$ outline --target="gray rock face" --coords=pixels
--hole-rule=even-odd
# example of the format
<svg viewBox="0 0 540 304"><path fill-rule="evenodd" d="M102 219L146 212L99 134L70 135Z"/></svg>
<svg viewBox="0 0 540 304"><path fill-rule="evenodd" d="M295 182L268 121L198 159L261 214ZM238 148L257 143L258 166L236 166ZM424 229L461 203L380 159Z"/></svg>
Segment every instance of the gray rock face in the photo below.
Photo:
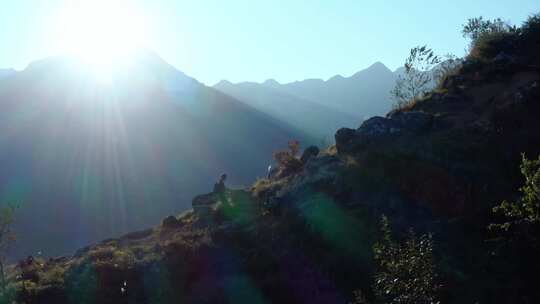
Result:
<svg viewBox="0 0 540 304"><path fill-rule="evenodd" d="M335 135L336 147L339 153L344 153L351 152L373 141L388 138L409 134L415 134L431 128L433 121L433 115L417 111L401 112L396 111L389 114L388 118L380 117L373 117L367 120L356 130L344 128L338 130Z"/></svg>
<svg viewBox="0 0 540 304"><path fill-rule="evenodd" d="M336 148L338 152L339 153L350 152L351 148L355 147L358 139L358 137L356 133L356 130L347 128L341 128L336 132L335 137Z"/></svg>
<svg viewBox="0 0 540 304"><path fill-rule="evenodd" d="M303 153L301 157L301 161L305 164L306 163L311 159L315 157L319 154L319 148L315 146L311 146L307 148L306 148Z"/></svg>
<svg viewBox="0 0 540 304"><path fill-rule="evenodd" d="M301 198L305 193L309 193L314 189L320 190L324 188L330 189L333 191L339 191L339 185L336 181L338 170L345 164L337 156L325 155L326 156L315 157L309 160L306 164L302 173L297 175L289 182L288 186L281 189L276 193L277 200L294 201L294 198Z"/></svg>
<svg viewBox="0 0 540 304"><path fill-rule="evenodd" d="M407 130L414 131L418 132L429 128L433 121L433 115L422 112L414 111L410 112L396 112L392 114L391 119L397 121L402 128Z"/></svg>
<svg viewBox="0 0 540 304"><path fill-rule="evenodd" d="M198 216L203 217L207 216L211 213L212 209L212 208L217 202L213 193L210 193L206 194L200 195L194 198L192 202L192 206L194 211Z"/></svg>
<svg viewBox="0 0 540 304"><path fill-rule="evenodd" d="M180 225L181 227L181 222L174 216L171 215L162 220L162 227L165 229L174 229L179 227Z"/></svg>
<svg viewBox="0 0 540 304"><path fill-rule="evenodd" d="M394 119L381 117L372 117L364 122L357 131L360 134L365 137L377 137L387 135L393 135L401 133L402 129L402 124L398 121Z"/></svg>

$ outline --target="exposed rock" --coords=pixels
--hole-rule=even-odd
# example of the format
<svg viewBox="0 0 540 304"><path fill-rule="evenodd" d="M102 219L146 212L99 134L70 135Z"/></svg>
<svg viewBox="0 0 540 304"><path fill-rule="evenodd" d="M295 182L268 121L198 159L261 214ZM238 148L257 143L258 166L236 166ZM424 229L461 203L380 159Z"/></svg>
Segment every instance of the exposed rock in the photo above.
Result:
<svg viewBox="0 0 540 304"><path fill-rule="evenodd" d="M366 138L370 138L383 136L390 135L399 135L402 131L402 125L397 121L393 119L381 117L376 116L364 121L358 130L359 134Z"/></svg>
<svg viewBox="0 0 540 304"><path fill-rule="evenodd" d="M393 111L386 117L373 117L367 120L356 130L345 128L338 130L335 136L336 146L338 153L342 153L353 152L371 142L377 140L399 136L429 130L433 123L433 115L427 113L416 111L402 112L404 111Z"/></svg>
<svg viewBox="0 0 540 304"><path fill-rule="evenodd" d="M192 204L193 209L195 214L202 218L205 217L209 216L211 213L213 208L217 202L216 195L213 193L207 193L209 194L205 194L197 196L193 199Z"/></svg>
<svg viewBox="0 0 540 304"><path fill-rule="evenodd" d="M303 153L301 157L301 161L305 164L306 163L311 159L319 154L319 148L316 146L311 146L307 148L306 148Z"/></svg>
<svg viewBox="0 0 540 304"><path fill-rule="evenodd" d="M350 152L352 147L355 146L355 145L357 138L356 130L347 128L341 128L336 132L335 137L336 148L338 152L339 153L343 153Z"/></svg>
<svg viewBox="0 0 540 304"><path fill-rule="evenodd" d="M390 118L398 122L403 129L405 129L416 132L428 129L431 125L433 121L433 115L427 113L416 111L411 111L407 112L399 111L400 112L395 112L388 118Z"/></svg>
<svg viewBox="0 0 540 304"><path fill-rule="evenodd" d="M287 186L280 189L277 193L276 198L280 200L285 197L289 198L286 200L294 200L294 197L301 197L306 192L310 192L314 189L321 191L324 189L329 189L333 192L339 191L340 185L336 184L337 172L344 162L338 157L329 155L324 156L312 158L304 167L304 171L289 182Z"/></svg>
<svg viewBox="0 0 540 304"><path fill-rule="evenodd" d="M176 217L171 215L172 216L169 216L164 219L163 220L161 225L163 229L173 229L177 228L181 226L181 221L179 221Z"/></svg>

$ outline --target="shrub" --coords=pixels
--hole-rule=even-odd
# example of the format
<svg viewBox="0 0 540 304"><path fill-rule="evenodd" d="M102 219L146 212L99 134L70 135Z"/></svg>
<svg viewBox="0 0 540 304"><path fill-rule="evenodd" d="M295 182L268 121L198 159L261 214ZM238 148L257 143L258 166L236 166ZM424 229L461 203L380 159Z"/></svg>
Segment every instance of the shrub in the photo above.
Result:
<svg viewBox="0 0 540 304"><path fill-rule="evenodd" d="M449 76L456 74L458 70L462 67L463 59L459 58L452 54L448 54L444 56L444 60L440 63L434 71L434 78L438 88L442 87L442 85Z"/></svg>
<svg viewBox="0 0 540 304"><path fill-rule="evenodd" d="M503 21L502 19L498 18L491 20L485 20L481 17L472 18L468 19L466 24L463 25L462 32L463 37L470 38L473 44L484 35L495 33L502 33L509 32L516 29L507 22Z"/></svg>
<svg viewBox="0 0 540 304"><path fill-rule="evenodd" d="M288 142L288 150L284 150L275 152L273 156L277 164L280 175L287 175L291 173L295 172L302 168L302 162L298 158L299 146L299 142L296 140L292 140Z"/></svg>
<svg viewBox="0 0 540 304"><path fill-rule="evenodd" d="M502 52L507 53L512 53L515 48L516 37L513 33L507 32L496 32L483 35L476 40L469 53L469 57L474 58L487 59L494 58L498 54Z"/></svg>
<svg viewBox="0 0 540 304"><path fill-rule="evenodd" d="M468 19L467 23L463 25L462 33L463 37L471 39L469 57L476 58L493 58L500 52L511 52L513 49L518 28L499 18L491 20L486 20L480 17Z"/></svg>
<svg viewBox="0 0 540 304"><path fill-rule="evenodd" d="M411 229L407 238L402 243L397 242L393 239L388 219L383 215L381 223L382 240L374 245L374 255L378 270L375 275L374 293L379 300L383 303L402 303L431 304L438 303L437 296L440 286L437 282L438 275L436 274L433 254L433 243L432 236L428 234L417 236Z"/></svg>
<svg viewBox="0 0 540 304"><path fill-rule="evenodd" d="M410 107L419 99L432 89L434 80L433 68L441 62L441 58L434 54L433 50L424 45L411 49L409 56L406 60L404 66L405 70L404 74L399 76L394 88L390 93L394 100L395 100L394 109L402 109Z"/></svg>
<svg viewBox="0 0 540 304"><path fill-rule="evenodd" d="M528 17L526 21L523 24L521 28L521 33L526 36L536 36L540 34L540 13L536 13Z"/></svg>
<svg viewBox="0 0 540 304"><path fill-rule="evenodd" d="M540 303L540 291L538 290L537 277L540 270L538 259L540 251L540 155L537 160L528 160L523 155L521 170L526 182L520 189L521 197L514 201L504 201L492 209L494 213L501 216L501 221L489 225L488 228L496 237L493 243L497 245L492 253L492 258L505 266L498 270L502 275L507 291L505 292L508 298L518 296L522 299L519 303Z"/></svg>
<svg viewBox="0 0 540 304"><path fill-rule="evenodd" d="M523 154L522 159L521 172L525 179L525 185L519 189L522 195L517 201L511 202L505 201L493 208L493 212L500 215L504 218L504 222L489 225L489 229L500 234L506 239L510 241L523 240L534 247L539 247L540 243L536 232L540 232L540 156L535 160L528 160Z"/></svg>

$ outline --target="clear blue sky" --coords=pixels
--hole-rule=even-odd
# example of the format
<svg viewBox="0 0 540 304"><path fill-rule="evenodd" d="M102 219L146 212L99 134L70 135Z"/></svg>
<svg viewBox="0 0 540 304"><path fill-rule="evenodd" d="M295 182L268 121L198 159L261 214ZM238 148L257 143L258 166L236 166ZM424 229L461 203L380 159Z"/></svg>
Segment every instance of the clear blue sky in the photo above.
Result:
<svg viewBox="0 0 540 304"><path fill-rule="evenodd" d="M148 45L170 63L186 73L207 84L212 84L224 78L234 82L247 80L260 81L271 78L284 82L308 78L328 78L336 74L347 76L379 60L393 70L401 64L409 49L415 45L428 44L439 53L465 54L466 42L461 36L460 28L467 18L481 15L488 18L501 17L519 25L529 14L540 11L540 0L501 1L497 0L408 1L362 0L285 0L281 1L233 0L222 1L140 0L130 2L147 17L149 29ZM3 0L0 5L0 67L22 69L31 61L52 55L58 51L53 42L55 38L51 25L66 1L62 0Z"/></svg>

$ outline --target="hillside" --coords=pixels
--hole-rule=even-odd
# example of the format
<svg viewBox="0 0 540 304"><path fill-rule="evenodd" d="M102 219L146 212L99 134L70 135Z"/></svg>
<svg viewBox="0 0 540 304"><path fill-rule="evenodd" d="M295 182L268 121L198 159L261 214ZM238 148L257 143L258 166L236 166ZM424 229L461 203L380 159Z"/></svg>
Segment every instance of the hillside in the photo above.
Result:
<svg viewBox="0 0 540 304"><path fill-rule="evenodd" d="M19 232L17 247L11 253L17 257L41 253L47 256L64 254L90 242L150 226L165 215L189 209L190 198L210 188L223 172L229 173L231 185L248 185L256 177L265 175L273 151L286 144L291 137L307 142L303 133L216 90L205 86L174 68L151 52L142 51L120 64L109 79L104 79L77 59L64 56L48 58L34 63L0 82L0 164L3 169L0 173L0 196L6 201L20 203L19 216L15 229Z"/></svg>
<svg viewBox="0 0 540 304"><path fill-rule="evenodd" d="M1 80L9 76L13 75L16 71L15 71L11 69L0 69L0 80Z"/></svg>
<svg viewBox="0 0 540 304"><path fill-rule="evenodd" d="M390 217L399 232L409 227L435 233L442 277L445 303L534 303L536 298L526 298L512 285L515 280L504 275L517 261L499 261L491 255L485 242L486 226L491 220L491 207L503 200L516 197L517 189L522 182L518 169L522 152L533 157L540 154L540 102L540 76L537 37L524 36L507 59L502 60L496 55L471 56L432 93L409 107L367 120L357 129L340 129L335 135L336 145L327 151L306 153L299 168L282 168L269 179L257 181L252 188L200 195L192 201L193 210L180 215L167 217L159 226L82 248L72 256L46 260L28 259L12 269L11 285L20 301L33 303L347 303L356 289L369 289L373 267L371 248L375 239L379 216L384 213Z"/></svg>

